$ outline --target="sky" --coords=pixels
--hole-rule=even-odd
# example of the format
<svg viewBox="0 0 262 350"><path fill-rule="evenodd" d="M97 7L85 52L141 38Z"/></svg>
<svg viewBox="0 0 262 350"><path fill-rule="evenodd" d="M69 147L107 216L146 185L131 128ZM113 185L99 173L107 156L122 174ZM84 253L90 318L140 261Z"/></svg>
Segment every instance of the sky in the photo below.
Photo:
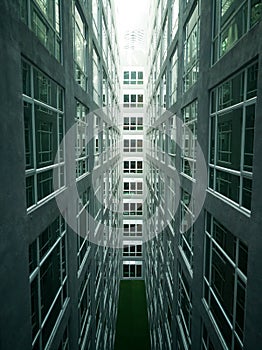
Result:
<svg viewBox="0 0 262 350"><path fill-rule="evenodd" d="M116 23L118 35L119 44L120 48L120 53L124 61L123 64L133 65L139 63L137 61L142 62L140 58L146 54L147 46L146 40L147 36L146 32L148 28L148 17L150 0L115 0L116 18ZM140 44L136 52L132 51L123 51L126 44L125 35L127 31L135 31L137 30L144 31L144 35L145 41L138 43Z"/></svg>
<svg viewBox="0 0 262 350"><path fill-rule="evenodd" d="M118 24L122 31L122 27L125 30L130 28L134 28L142 26L144 26L148 15L149 9L148 10L149 4L149 0L114 0L117 11L117 18Z"/></svg>

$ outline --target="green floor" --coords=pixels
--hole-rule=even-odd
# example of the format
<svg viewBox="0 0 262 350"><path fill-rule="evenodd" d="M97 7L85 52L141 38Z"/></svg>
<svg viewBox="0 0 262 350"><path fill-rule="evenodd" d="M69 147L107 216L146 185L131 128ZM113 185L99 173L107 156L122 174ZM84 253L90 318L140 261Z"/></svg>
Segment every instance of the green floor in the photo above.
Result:
<svg viewBox="0 0 262 350"><path fill-rule="evenodd" d="M146 303L145 286L144 281L127 280L127 281L120 281L120 291L118 315L117 322L115 346L115 350L150 350L150 343Z"/></svg>

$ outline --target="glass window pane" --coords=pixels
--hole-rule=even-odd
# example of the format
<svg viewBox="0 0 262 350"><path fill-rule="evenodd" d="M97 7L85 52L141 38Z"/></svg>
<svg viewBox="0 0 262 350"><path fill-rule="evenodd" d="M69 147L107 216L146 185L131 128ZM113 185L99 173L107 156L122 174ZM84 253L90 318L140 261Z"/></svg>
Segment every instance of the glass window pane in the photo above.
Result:
<svg viewBox="0 0 262 350"><path fill-rule="evenodd" d="M238 203L239 199L239 181L240 181L238 176L232 174L217 170L216 173L216 190L223 195L229 198Z"/></svg>
<svg viewBox="0 0 262 350"><path fill-rule="evenodd" d="M253 155L254 135L255 114L255 105L251 105L246 108L246 114L245 133L245 137L244 158L244 170L252 172L253 162Z"/></svg>
<svg viewBox="0 0 262 350"><path fill-rule="evenodd" d="M35 189L34 180L34 176L28 176L30 177L26 177L26 200L27 208L35 204Z"/></svg>
<svg viewBox="0 0 262 350"><path fill-rule="evenodd" d="M248 209L249 210L251 210L251 206L252 192L252 181L251 179L243 178L243 182L242 197L242 206Z"/></svg>

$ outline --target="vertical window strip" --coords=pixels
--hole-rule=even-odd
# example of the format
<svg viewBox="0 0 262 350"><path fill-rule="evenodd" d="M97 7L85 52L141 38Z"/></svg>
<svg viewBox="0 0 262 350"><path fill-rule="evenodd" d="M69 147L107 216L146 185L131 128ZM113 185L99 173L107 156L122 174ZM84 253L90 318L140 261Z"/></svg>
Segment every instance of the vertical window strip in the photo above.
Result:
<svg viewBox="0 0 262 350"><path fill-rule="evenodd" d="M60 188L64 186L64 167L65 163L64 152L64 121L63 104L64 92L59 86L40 71L29 64L24 60L22 60L23 74L23 90L24 112L25 159L26 185L27 208L31 208Z"/></svg>

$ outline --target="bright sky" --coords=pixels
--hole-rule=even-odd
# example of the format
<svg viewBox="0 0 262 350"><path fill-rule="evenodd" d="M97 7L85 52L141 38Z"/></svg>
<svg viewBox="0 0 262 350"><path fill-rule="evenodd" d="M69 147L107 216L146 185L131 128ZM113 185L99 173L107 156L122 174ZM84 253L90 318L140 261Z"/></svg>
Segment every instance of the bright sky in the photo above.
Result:
<svg viewBox="0 0 262 350"><path fill-rule="evenodd" d="M126 31L139 30L145 31L145 38L147 38L146 30L148 29L148 16L149 12L150 0L115 0L116 17L116 21L117 31L120 47L121 52L126 43L124 38ZM147 46L145 42L142 42L143 50L146 50L146 46ZM132 53L125 52L124 54L126 58ZM128 60L132 59L130 56ZM138 61L139 60L137 56Z"/></svg>
<svg viewBox="0 0 262 350"><path fill-rule="evenodd" d="M117 11L117 19L119 26L120 24L121 31L135 28L142 26L144 26L146 21L148 17L149 7L149 0L115 0L115 3Z"/></svg>

